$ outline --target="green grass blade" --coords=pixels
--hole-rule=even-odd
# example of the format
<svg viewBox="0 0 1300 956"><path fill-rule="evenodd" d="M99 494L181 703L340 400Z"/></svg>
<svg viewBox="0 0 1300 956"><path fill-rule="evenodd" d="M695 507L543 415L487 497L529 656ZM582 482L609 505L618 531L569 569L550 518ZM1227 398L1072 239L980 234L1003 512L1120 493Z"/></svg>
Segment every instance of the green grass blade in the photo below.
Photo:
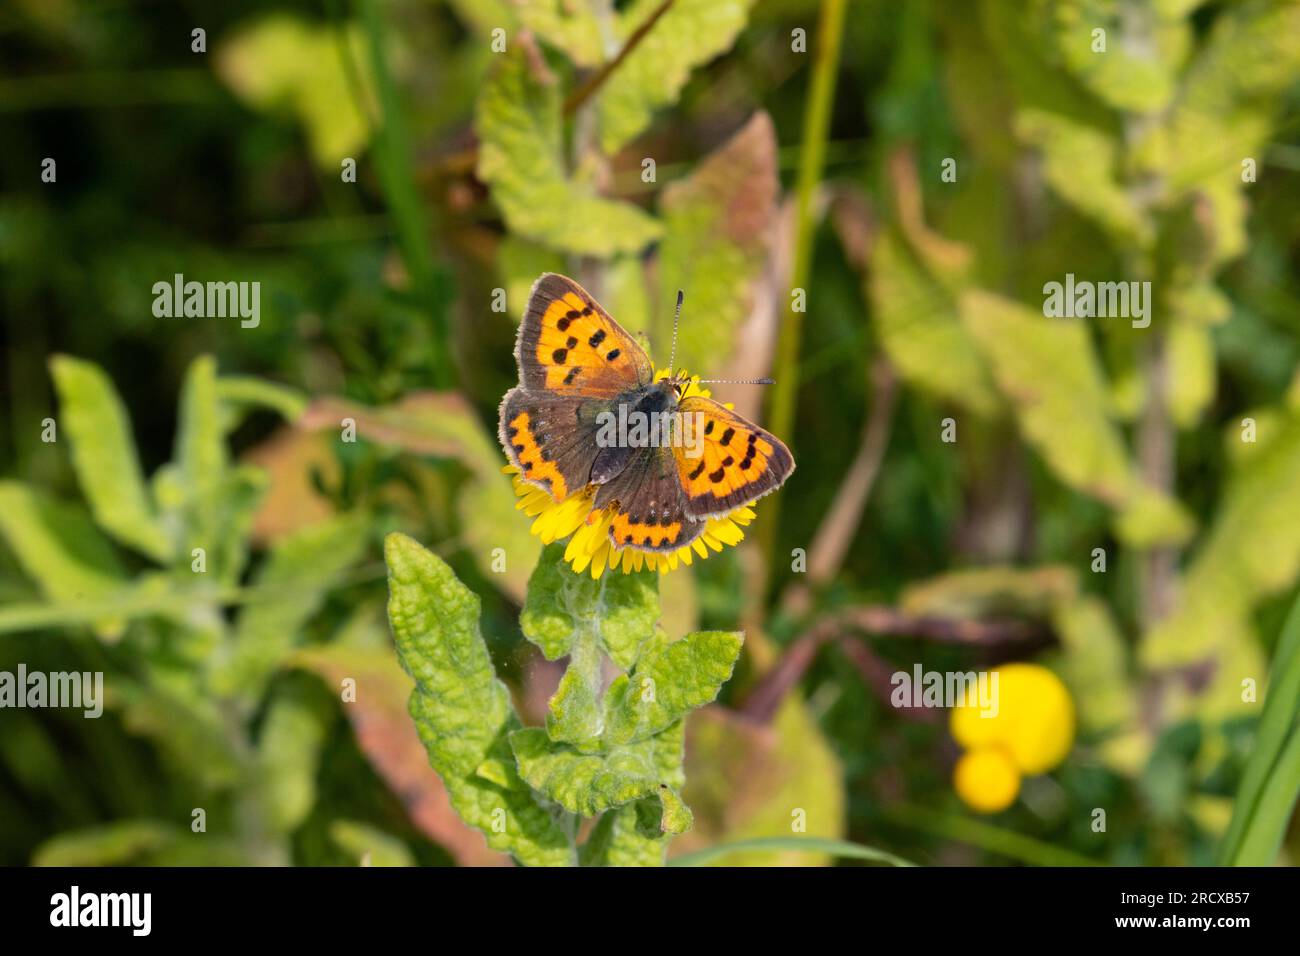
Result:
<svg viewBox="0 0 1300 956"><path fill-rule="evenodd" d="M422 307L430 318L433 335L432 376L435 387L448 388L455 384L454 365L450 358L451 345L447 317L448 295L435 265L428 237L428 227L415 185L415 177L410 158L410 136L388 61L383 18L379 9L379 0L359 0L381 113L380 122L374 142L379 178L396 227L399 249Z"/></svg>
<svg viewBox="0 0 1300 956"><path fill-rule="evenodd" d="M1272 864L1276 859L1297 800L1300 795L1300 721L1298 721L1265 784L1231 863L1237 866L1267 866Z"/></svg>
<svg viewBox="0 0 1300 956"><path fill-rule="evenodd" d="M1300 701L1300 597L1297 597L1288 616L1276 649L1262 715L1256 733L1256 739L1235 801L1231 822L1220 846L1219 864L1230 865L1236 862L1247 831L1252 828L1255 814L1272 772L1291 735Z"/></svg>
<svg viewBox="0 0 1300 956"><path fill-rule="evenodd" d="M974 846L1026 864L1041 866L1074 867L1091 867L1105 865L1098 861L1018 833L965 817L940 813L919 807L902 805L890 809L889 816L894 822L921 830L948 839Z"/></svg>
<svg viewBox="0 0 1300 956"><path fill-rule="evenodd" d="M768 837L749 839L720 844L680 856L670 861L668 865L687 867L702 866L735 853L746 852L800 852L826 854L845 859L856 859L887 864L900 867L911 867L915 864L882 850L844 840L813 837Z"/></svg>

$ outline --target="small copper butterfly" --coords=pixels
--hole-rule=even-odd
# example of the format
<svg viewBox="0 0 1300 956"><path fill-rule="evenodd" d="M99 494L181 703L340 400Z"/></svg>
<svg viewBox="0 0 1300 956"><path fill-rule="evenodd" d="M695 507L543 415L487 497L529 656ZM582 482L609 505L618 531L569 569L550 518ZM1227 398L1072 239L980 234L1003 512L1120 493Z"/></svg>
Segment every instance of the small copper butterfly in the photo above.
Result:
<svg viewBox="0 0 1300 956"><path fill-rule="evenodd" d="M685 394L689 380L674 376L656 381L653 366L643 348L576 282L559 274L545 273L533 284L515 346L520 384L506 393L500 407L499 436L504 450L524 481L546 490L556 503L596 485L593 508L616 507L608 533L615 547L668 553L690 543L704 531L708 517L729 513L779 488L795 468L791 453L778 438L710 398ZM629 413L664 414L698 423L696 439L690 443L667 441L634 445L600 441L602 425Z"/></svg>

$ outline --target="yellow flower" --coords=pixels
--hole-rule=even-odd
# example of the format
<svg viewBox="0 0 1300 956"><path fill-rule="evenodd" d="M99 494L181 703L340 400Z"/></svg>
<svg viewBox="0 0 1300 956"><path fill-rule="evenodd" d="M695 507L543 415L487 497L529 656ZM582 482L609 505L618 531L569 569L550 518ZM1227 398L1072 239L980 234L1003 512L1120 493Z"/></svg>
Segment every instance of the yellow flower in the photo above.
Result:
<svg viewBox="0 0 1300 956"><path fill-rule="evenodd" d="M996 747L989 747L965 753L959 760L954 770L954 787L959 796L973 809L982 813L996 813L1010 806L1018 794L1021 782L1021 773L1004 751Z"/></svg>
<svg viewBox="0 0 1300 956"><path fill-rule="evenodd" d="M991 813L1007 808L1018 795L1021 775L1037 775L1053 769L1065 759L1074 740L1075 718L1073 702L1066 687L1053 672L1037 664L1019 663L997 668L996 714L982 717L980 705L974 702L954 707L949 725L954 739L968 751L955 766L954 787L963 801L979 812Z"/></svg>
<svg viewBox="0 0 1300 956"><path fill-rule="evenodd" d="M647 569L665 573L738 543L744 538L743 528L753 520L755 513L749 506L743 506L723 515L707 518L704 532L689 544L671 552L660 553L615 546L607 532L617 510L612 504L598 510L593 507L597 486L590 485L559 503L555 503L548 492L523 480L517 467L508 464L502 470L511 476L518 500L515 507L535 519L530 530L546 544L569 537L564 557L576 573L587 571L597 580L608 569L631 573ZM709 390L701 387L697 376L690 379L681 397L697 395L711 397ZM670 377L670 369L656 372L655 381Z"/></svg>

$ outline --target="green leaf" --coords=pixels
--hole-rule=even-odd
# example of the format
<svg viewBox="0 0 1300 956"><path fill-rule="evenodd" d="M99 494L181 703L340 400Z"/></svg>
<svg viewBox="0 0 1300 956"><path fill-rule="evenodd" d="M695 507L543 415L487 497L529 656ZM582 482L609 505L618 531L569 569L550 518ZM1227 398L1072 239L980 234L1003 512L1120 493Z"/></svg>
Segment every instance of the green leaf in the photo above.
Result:
<svg viewBox="0 0 1300 956"><path fill-rule="evenodd" d="M1119 527L1133 539L1183 540L1190 532L1190 520L1176 503L1139 483L1120 432L1110 407L1107 385L1085 325L1077 322L1050 320L1019 303L982 291L969 291L960 298L961 319L990 364L1000 390L1012 402L1021 434L1062 482L1121 511Z"/></svg>
<svg viewBox="0 0 1300 956"><path fill-rule="evenodd" d="M413 696L427 699L436 710L441 730L456 730L442 735L430 755L435 768L459 776L471 774L482 761L511 711L507 694L496 677L479 629L480 599L460 582L446 563L403 534L389 534L385 541L385 554L389 572L389 620L403 665L417 683Z"/></svg>
<svg viewBox="0 0 1300 956"><path fill-rule="evenodd" d="M1043 176L1055 192L1064 200L1104 229L1120 248L1149 246L1155 239L1154 227L1142 213L1118 176L1120 145L1108 130L1079 123L1061 115L1033 110L1023 110L1017 114L1015 124L1017 135L1025 142L1041 150L1043 157Z"/></svg>
<svg viewBox="0 0 1300 956"><path fill-rule="evenodd" d="M639 824L642 811L637 802L604 812L579 852L580 864L585 867L650 867L663 866L669 837L666 833L655 836L645 834Z"/></svg>
<svg viewBox="0 0 1300 956"><path fill-rule="evenodd" d="M231 646L215 666L213 683L219 694L243 696L247 700L258 699L267 680L300 639L302 628L320 609L337 576L356 562L366 547L367 516L356 513L334 517L286 536L275 545L253 582L256 595L241 611Z"/></svg>
<svg viewBox="0 0 1300 956"><path fill-rule="evenodd" d="M606 700L605 740L613 745L642 740L657 733L683 718L691 710L712 702L731 675L743 642L743 634L717 631L695 633L642 655L631 674L618 677L608 690Z"/></svg>
<svg viewBox="0 0 1300 956"><path fill-rule="evenodd" d="M1058 114L1073 121L1103 128L1117 128L1110 111L1084 88L1053 56L1057 50L1057 25L1053 22L1051 7L1039 0L1031 8L1022 0L980 0L979 11L983 33L997 57L1017 102L1027 108Z"/></svg>
<svg viewBox="0 0 1300 956"><path fill-rule="evenodd" d="M1172 324L1168 330L1167 337L1169 370L1167 386L1167 400L1171 417L1179 428L1189 428L1197 423L1214 398L1216 381L1216 363L1214 346L1210 330L1202 325L1181 321Z"/></svg>
<svg viewBox="0 0 1300 956"><path fill-rule="evenodd" d="M79 506L54 500L21 483L4 481L0 483L0 531L22 567L40 586L50 600L70 602L102 597L125 587L127 582L123 571L111 547Z"/></svg>
<svg viewBox="0 0 1300 956"><path fill-rule="evenodd" d="M123 725L133 733L149 738L180 768L205 787L227 787L239 782L243 769L239 756L234 753L219 717L206 701L188 699L159 686L118 678L110 686L109 706L121 713Z"/></svg>
<svg viewBox="0 0 1300 956"><path fill-rule="evenodd" d="M1129 496L1114 519L1114 531L1122 542L1133 548L1146 549L1163 544L1182 545L1191 537L1194 527L1192 518L1178 501L1155 489L1134 481Z"/></svg>
<svg viewBox="0 0 1300 956"><path fill-rule="evenodd" d="M49 362L60 404L61 425L72 442L72 457L79 484L98 524L117 540L162 563L171 556L172 543L158 521L148 497L126 411L108 376L96 365L66 356L56 356Z"/></svg>
<svg viewBox="0 0 1300 956"><path fill-rule="evenodd" d="M542 729L526 728L511 733L510 742L521 778L532 787L570 812L589 817L648 795L657 788L653 767L644 748L623 750L601 754L584 754L565 744L552 741Z"/></svg>
<svg viewBox="0 0 1300 956"><path fill-rule="evenodd" d="M575 65L588 68L600 65L605 58L600 27L592 4L585 2L574 3L570 0L523 0L518 5L518 16L523 26L529 29L546 42L564 52Z"/></svg>
<svg viewBox="0 0 1300 956"><path fill-rule="evenodd" d="M677 791L665 785L661 787L658 794L662 807L662 812L659 824L659 829L663 834L676 835L689 831L693 824L693 815L680 796Z"/></svg>
<svg viewBox="0 0 1300 956"><path fill-rule="evenodd" d="M602 657L598 642L590 629L583 629L570 650L569 663L556 691L549 701L546 719L546 731L551 740L571 743L583 750L594 748L601 729L600 693Z"/></svg>
<svg viewBox="0 0 1300 956"><path fill-rule="evenodd" d="M1078 593L1078 584L1073 569L1059 565L1044 565L1037 567L990 566L947 572L909 584L899 598L899 609L910 615L920 617L976 618L987 617L1046 618L1060 604L1074 602Z"/></svg>
<svg viewBox="0 0 1300 956"><path fill-rule="evenodd" d="M331 840L362 866L386 867L411 867L416 865L414 858L405 843L396 837L366 823L352 820L335 820L330 825L329 832Z"/></svg>
<svg viewBox="0 0 1300 956"><path fill-rule="evenodd" d="M1252 157L1262 164L1263 150L1273 134L1286 90L1291 87L1300 64L1300 8L1293 4L1241 3L1227 8L1215 19L1207 37L1188 67L1178 93L1162 124L1134 148L1138 165L1163 178L1172 200L1194 191L1206 199L1214 238L1213 260L1220 265L1244 251L1246 206L1241 178L1242 160Z"/></svg>
<svg viewBox="0 0 1300 956"><path fill-rule="evenodd" d="M952 296L926 269L909 249L897 228L884 229L873 245L868 280L874 321L882 346L904 380L941 398L953 400L979 414L990 415L998 409L999 401L987 369L969 331L960 323Z"/></svg>
<svg viewBox="0 0 1300 956"><path fill-rule="evenodd" d="M1300 481L1300 418L1286 413L1274 424L1275 435L1261 437L1261 447L1245 461L1235 463L1216 515L1185 576L1179 607L1144 638L1141 649L1145 665L1156 668L1179 667L1222 655L1237 645L1253 643L1251 615L1258 601L1293 584L1300 575L1300 503L1294 491Z"/></svg>
<svg viewBox="0 0 1300 956"><path fill-rule="evenodd" d="M315 24L285 15L274 15L240 28L216 50L217 75L245 102L263 112L285 112L293 114L306 128L313 158L320 167L337 171L342 157L356 158L365 148L372 132L365 112L375 109L374 85L364 56L361 32L356 25Z"/></svg>
<svg viewBox="0 0 1300 956"><path fill-rule="evenodd" d="M528 594L520 621L525 636L542 650L547 659L553 660L567 653L583 630L593 630L606 654L624 671L632 666L643 643L652 633L660 614L657 574L648 572L602 576L599 580L572 571L564 559L565 545L556 543L546 547L530 580Z"/></svg>
<svg viewBox="0 0 1300 956"><path fill-rule="evenodd" d="M687 290L686 311L696 319L682 323L677 352L681 365L695 369L720 367L735 349L737 333L753 308L755 284L767 265L767 246L774 223L779 185L777 170L777 143L772 121L766 112L757 112L741 130L698 165L691 175L666 187L660 200L666 235L659 251L660 311L666 321L678 290Z"/></svg>
<svg viewBox="0 0 1300 956"><path fill-rule="evenodd" d="M186 535L182 559L188 562L192 548L200 547L206 550L210 558L218 551L221 534L222 501L228 461L217 389L216 364L212 356L200 356L190 365L182 386L175 457L177 468L176 483L183 497L182 511Z"/></svg>
<svg viewBox="0 0 1300 956"><path fill-rule="evenodd" d="M519 26L516 0L450 0L449 4L463 22L481 35L490 37L495 29L505 29L509 35Z"/></svg>
<svg viewBox="0 0 1300 956"><path fill-rule="evenodd" d="M221 376L217 382L218 397L227 405L237 405L268 408L276 412L288 422L294 422L307 408L307 399L299 390L262 379L244 376Z"/></svg>
<svg viewBox="0 0 1300 956"><path fill-rule="evenodd" d="M1121 0L1066 0L1048 5L1040 2L1036 5L1055 20L1057 44L1066 68L1099 98L1114 109L1153 114L1167 107L1175 93L1179 73L1191 42L1191 31L1180 10L1161 11L1159 4L1129 4ZM1094 51L1092 31L1098 28L1105 29L1107 45L1103 53Z"/></svg>
<svg viewBox="0 0 1300 956"><path fill-rule="evenodd" d="M1123 731L1136 721L1138 693L1129 676L1128 659L1123 638L1105 603L1095 597L1084 597L1076 601L1063 604L1053 616L1055 629L1062 643L1062 676L1078 706L1081 724L1086 731L1096 733Z"/></svg>
<svg viewBox="0 0 1300 956"><path fill-rule="evenodd" d="M45 867L94 866L118 866L141 862L177 839L182 833L176 825L154 819L120 821L58 835L41 844L33 854L32 865Z"/></svg>
<svg viewBox="0 0 1300 956"><path fill-rule="evenodd" d="M481 142L476 172L489 187L512 233L573 254L607 257L620 252L636 253L661 236L661 225L633 204L598 197L590 186L570 179L564 168L560 94L554 80L534 76L523 50L517 48L497 58L500 64L487 79L476 107L475 127Z"/></svg>
<svg viewBox="0 0 1300 956"><path fill-rule="evenodd" d="M557 543L546 546L529 580L526 599L520 615L520 625L524 636L542 651L547 660L555 660L569 652L577 632L577 624L569 610L565 591L566 585L570 585L572 575L566 575L563 559L564 545Z"/></svg>
<svg viewBox="0 0 1300 956"><path fill-rule="evenodd" d="M615 153L649 126L655 111L673 104L695 68L728 51L744 27L754 0L676 0L612 74L599 94L600 144L605 153ZM615 33L621 45L662 6L662 0L636 0L616 18Z"/></svg>
<svg viewBox="0 0 1300 956"><path fill-rule="evenodd" d="M602 650L622 669L631 666L644 642L652 635L659 612L656 574L608 575L598 580L572 571L564 559L565 545L557 543L546 547L530 580L528 594L520 619L522 632L552 660L568 653L570 662L554 696L549 700L546 727L551 740L571 743L583 750L596 747L603 723L600 705Z"/></svg>
<svg viewBox="0 0 1300 956"><path fill-rule="evenodd" d="M619 668L626 670L636 661L644 642L653 636L654 626L660 616L657 575L649 571L630 574L603 575L600 581L599 600L595 620L598 636L605 651ZM578 581L584 580L585 575L573 574Z"/></svg>
<svg viewBox="0 0 1300 956"><path fill-rule="evenodd" d="M510 740L520 775L527 784L570 812L588 817L649 797L655 797L659 804L647 827L644 812L637 820L642 833L679 833L690 827L690 813L664 775L653 739L597 754L582 753L565 744L552 741L542 729L527 728L511 733Z"/></svg>
<svg viewBox="0 0 1300 956"><path fill-rule="evenodd" d="M460 582L447 564L407 536L394 533L385 539L385 554L389 571L389 621L403 666L416 682L409 706L433 768L439 773L461 818L485 833L489 846L509 852L526 865L565 865L574 861L566 834L530 793L513 779L504 787L475 773L489 759L497 769L514 766L506 736L520 725L511 708L508 691L496 677L479 628L480 599Z"/></svg>
<svg viewBox="0 0 1300 956"><path fill-rule="evenodd" d="M321 752L332 715L319 696L320 689L296 680L277 687L263 723L257 749L258 774L255 785L261 793L261 804L265 809L268 824L275 833L289 833L296 829L309 815L316 801L316 779Z"/></svg>
<svg viewBox="0 0 1300 956"><path fill-rule="evenodd" d="M580 850L580 861L582 866L663 866L672 833L662 826L666 822L674 830L693 825L693 816L685 806L676 792L684 785L685 724L681 722L659 734L650 741L660 781L669 789L660 788L658 797L645 798L605 812Z"/></svg>

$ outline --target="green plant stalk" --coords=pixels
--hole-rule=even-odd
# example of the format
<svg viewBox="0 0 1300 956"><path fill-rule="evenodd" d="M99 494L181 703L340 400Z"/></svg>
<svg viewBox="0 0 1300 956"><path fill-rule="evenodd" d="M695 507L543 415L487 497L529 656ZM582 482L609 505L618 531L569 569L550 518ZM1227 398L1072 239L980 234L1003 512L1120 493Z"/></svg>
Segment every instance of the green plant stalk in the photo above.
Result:
<svg viewBox="0 0 1300 956"><path fill-rule="evenodd" d="M236 840L252 866L289 866L293 857L287 839L283 834L277 834L269 824L269 813L256 778L257 767L255 753L248 739L247 716L234 702L222 702L220 709L223 732L229 747L239 760L246 776L242 785L237 788L233 796Z"/></svg>
<svg viewBox="0 0 1300 956"><path fill-rule="evenodd" d="M805 113L800 164L796 190L796 224L790 283L790 289L805 288L810 272L815 224L814 213L815 194L822 177L841 50L846 0L823 0L819 18L812 76ZM770 400L767 428L787 441L791 439L799 381L799 362L803 313L795 311L791 297L787 302L784 322L780 326L773 371L774 385ZM758 528L759 540L770 565L775 546L780 502L774 497L767 502L765 519Z"/></svg>
<svg viewBox="0 0 1300 956"><path fill-rule="evenodd" d="M914 867L916 864L883 850L843 840L817 837L761 837L719 844L675 858L667 865L678 867L703 866L736 853L747 852L801 852L830 855L845 859L855 859L881 863L899 867Z"/></svg>
<svg viewBox="0 0 1300 956"><path fill-rule="evenodd" d="M454 387L456 380L446 308L447 293L436 271L428 238L429 232L414 183L415 179L410 160L410 138L386 54L384 24L376 0L360 0L382 118L374 140L380 181L395 223L399 248L417 295L431 322L433 342L432 385L444 389Z"/></svg>
<svg viewBox="0 0 1300 956"><path fill-rule="evenodd" d="M1231 820L1220 847L1218 862L1222 865L1268 864L1275 855L1293 805L1300 794L1300 780L1293 763L1300 733L1294 726L1300 711L1300 599L1299 595L1292 606L1276 648L1262 715L1256 733L1255 745L1250 755L1235 802ZM1286 787L1288 765L1290 769L1290 799L1286 807L1279 805L1280 791L1273 788ZM1269 842L1262 835L1270 828L1276 837L1267 859L1260 859ZM1250 859L1246 856L1248 834Z"/></svg>
<svg viewBox="0 0 1300 956"><path fill-rule="evenodd" d="M888 810L888 817L897 823L980 848L1027 864L1045 866L1093 867L1103 865L1097 861L1020 834L978 821L959 816L945 814L906 804L901 804Z"/></svg>

